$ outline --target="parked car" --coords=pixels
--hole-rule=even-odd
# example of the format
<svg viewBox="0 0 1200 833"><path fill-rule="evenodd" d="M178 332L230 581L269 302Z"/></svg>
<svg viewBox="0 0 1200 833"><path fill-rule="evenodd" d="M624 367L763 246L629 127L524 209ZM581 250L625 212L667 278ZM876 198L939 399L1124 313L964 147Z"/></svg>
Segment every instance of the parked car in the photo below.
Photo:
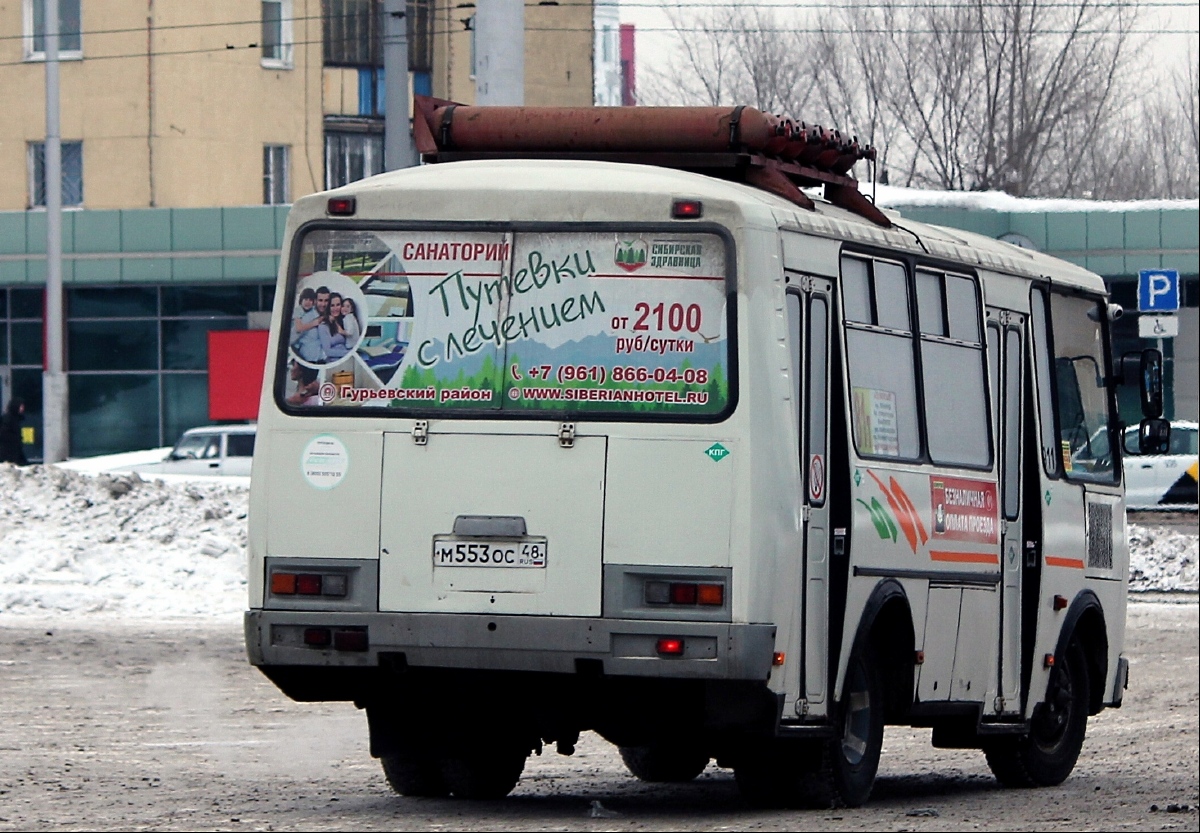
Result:
<svg viewBox="0 0 1200 833"><path fill-rule="evenodd" d="M1172 421L1169 448L1166 454L1141 454L1138 449L1138 425L1126 428L1123 439L1127 508L1134 510L1151 510L1196 509L1198 504L1198 422L1176 420Z"/></svg>
<svg viewBox="0 0 1200 833"><path fill-rule="evenodd" d="M152 474L217 475L250 476L256 433L256 425L219 425L193 428L183 433L168 456L161 462L132 466L133 471Z"/></svg>

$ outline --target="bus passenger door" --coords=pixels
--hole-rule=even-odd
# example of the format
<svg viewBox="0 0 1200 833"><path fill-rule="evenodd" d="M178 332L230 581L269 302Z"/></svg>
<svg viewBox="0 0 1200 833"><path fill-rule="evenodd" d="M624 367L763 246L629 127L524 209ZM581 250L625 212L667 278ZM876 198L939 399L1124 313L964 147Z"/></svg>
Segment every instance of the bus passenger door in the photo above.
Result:
<svg viewBox="0 0 1200 833"><path fill-rule="evenodd" d="M802 700L808 714L819 715L827 712L829 635L828 612L829 565L828 556L828 429L829 335L831 282L816 277L791 275L793 286L798 282L801 291L789 293L788 300L789 320L800 325L793 327L793 355L799 418L799 445L801 477L804 494L801 502L804 520L803 639L800 665Z"/></svg>
<svg viewBox="0 0 1200 833"><path fill-rule="evenodd" d="M993 711L1003 714L1020 713L1022 534L1021 473L1023 419L1022 368L1025 318L1011 311L988 309L988 347L993 396L993 414L996 430L1000 488L1002 572L997 680L997 700Z"/></svg>

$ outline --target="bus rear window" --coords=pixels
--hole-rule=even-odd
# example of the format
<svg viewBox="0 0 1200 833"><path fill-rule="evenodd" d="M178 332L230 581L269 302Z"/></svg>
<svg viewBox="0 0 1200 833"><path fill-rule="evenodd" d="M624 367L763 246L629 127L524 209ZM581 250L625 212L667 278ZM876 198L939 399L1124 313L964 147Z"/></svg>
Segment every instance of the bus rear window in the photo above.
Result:
<svg viewBox="0 0 1200 833"><path fill-rule="evenodd" d="M311 229L300 242L290 275L286 353L276 384L277 398L285 408L303 413L331 407L371 416L386 407L398 415L430 411L471 415L530 413L714 419L731 406L726 242L713 233L599 232L515 232L443 229L435 231L351 230Z"/></svg>

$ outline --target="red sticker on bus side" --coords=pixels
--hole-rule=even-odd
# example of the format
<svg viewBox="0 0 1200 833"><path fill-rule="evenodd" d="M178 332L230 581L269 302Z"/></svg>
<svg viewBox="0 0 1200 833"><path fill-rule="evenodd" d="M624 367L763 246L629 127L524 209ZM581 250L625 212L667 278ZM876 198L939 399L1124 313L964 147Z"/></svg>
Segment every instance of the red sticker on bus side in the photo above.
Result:
<svg viewBox="0 0 1200 833"><path fill-rule="evenodd" d="M933 539L938 540L952 540L994 544L999 542L997 492L996 483L960 478L930 476Z"/></svg>
<svg viewBox="0 0 1200 833"><path fill-rule="evenodd" d="M825 468L823 454L811 454L810 458L809 473L809 497L811 502L819 503L823 500L825 487Z"/></svg>

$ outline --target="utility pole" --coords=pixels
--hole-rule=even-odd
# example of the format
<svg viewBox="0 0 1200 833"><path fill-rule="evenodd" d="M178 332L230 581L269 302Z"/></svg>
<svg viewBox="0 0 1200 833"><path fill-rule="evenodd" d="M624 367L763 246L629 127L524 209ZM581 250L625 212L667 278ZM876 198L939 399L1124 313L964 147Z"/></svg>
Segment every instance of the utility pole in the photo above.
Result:
<svg viewBox="0 0 1200 833"><path fill-rule="evenodd" d="M384 65L385 101L385 130L384 166L387 171L416 166L419 162L411 128L409 100L409 68L407 25L407 0L383 0L383 36L382 40Z"/></svg>
<svg viewBox="0 0 1200 833"><path fill-rule="evenodd" d="M476 43L476 106L520 106L524 104L524 73L525 39L524 0L486 0L477 4L475 17Z"/></svg>
<svg viewBox="0 0 1200 833"><path fill-rule="evenodd" d="M64 370L64 329L62 267L62 205L61 142L59 108L59 0L44 0L44 32L46 107L46 136L44 146L44 163L47 242L47 261L44 328L45 348L43 384L43 463L66 461L69 449L69 409L67 379Z"/></svg>

